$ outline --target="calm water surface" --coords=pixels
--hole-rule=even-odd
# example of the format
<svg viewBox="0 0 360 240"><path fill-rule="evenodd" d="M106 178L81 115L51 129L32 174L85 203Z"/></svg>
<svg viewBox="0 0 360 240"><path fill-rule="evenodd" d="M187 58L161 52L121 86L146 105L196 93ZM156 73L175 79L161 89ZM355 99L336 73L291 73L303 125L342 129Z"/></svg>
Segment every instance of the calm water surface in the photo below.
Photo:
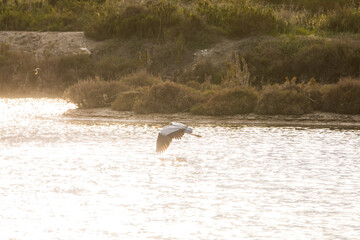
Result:
<svg viewBox="0 0 360 240"><path fill-rule="evenodd" d="M360 239L360 130L318 128L230 126L211 124L193 126L196 133L204 136L200 139L187 135L181 141L175 140L164 154L154 154L157 132L163 123L133 123L115 119L63 117L63 113L75 106L58 99L11 99L1 98L0 104L0 239L213 239Z"/></svg>

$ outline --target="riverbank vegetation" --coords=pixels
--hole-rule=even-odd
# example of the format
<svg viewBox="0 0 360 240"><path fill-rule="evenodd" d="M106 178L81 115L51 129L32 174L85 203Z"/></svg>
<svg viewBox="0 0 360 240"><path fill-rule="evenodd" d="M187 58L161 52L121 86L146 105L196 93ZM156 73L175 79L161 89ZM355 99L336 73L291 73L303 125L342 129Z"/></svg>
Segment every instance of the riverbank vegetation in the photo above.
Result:
<svg viewBox="0 0 360 240"><path fill-rule="evenodd" d="M226 1L218 0L196 1L180 0L132 1L92 0L60 1L54 0L10 1L0 1L0 30L51 31L84 31L87 37L100 41L106 40L106 44L90 55L75 55L55 56L51 54L38 58L27 52L11 50L8 45L0 43L0 92L47 92L53 94L64 93L64 97L84 108L110 106L116 110L130 110L140 113L164 112L169 113L187 111L195 114L216 115L231 115L248 113L298 115L314 111L360 114L360 26L360 5L357 1L345 0L289 0L236 0ZM41 68L36 76L33 71L35 67Z"/></svg>

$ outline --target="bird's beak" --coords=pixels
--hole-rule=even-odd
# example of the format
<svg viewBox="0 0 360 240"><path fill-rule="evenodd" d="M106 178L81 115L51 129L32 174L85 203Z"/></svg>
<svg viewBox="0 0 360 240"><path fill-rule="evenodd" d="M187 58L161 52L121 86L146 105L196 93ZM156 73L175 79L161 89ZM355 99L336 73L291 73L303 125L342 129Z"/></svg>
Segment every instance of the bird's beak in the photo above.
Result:
<svg viewBox="0 0 360 240"><path fill-rule="evenodd" d="M191 133L188 133L191 135L195 136L199 138L203 136L195 134Z"/></svg>

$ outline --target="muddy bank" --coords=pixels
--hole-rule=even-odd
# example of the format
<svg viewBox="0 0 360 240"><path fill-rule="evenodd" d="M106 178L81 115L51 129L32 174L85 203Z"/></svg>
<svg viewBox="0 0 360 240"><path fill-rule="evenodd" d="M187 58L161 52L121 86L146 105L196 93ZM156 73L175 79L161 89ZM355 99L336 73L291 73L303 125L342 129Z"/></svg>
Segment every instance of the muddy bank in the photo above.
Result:
<svg viewBox="0 0 360 240"><path fill-rule="evenodd" d="M360 129L360 115L333 114L333 113L318 112L297 116L273 115L275 116L250 114L242 115L216 117L208 116L194 115L187 113L165 114L136 114L132 112L124 112L114 111L109 108L97 108L95 109L73 109L64 113L64 117L80 119L81 120L92 120L96 119L116 121L128 123L165 123L176 121L186 123L190 125L202 124L219 125L243 125L266 126L292 126L315 127L353 128Z"/></svg>

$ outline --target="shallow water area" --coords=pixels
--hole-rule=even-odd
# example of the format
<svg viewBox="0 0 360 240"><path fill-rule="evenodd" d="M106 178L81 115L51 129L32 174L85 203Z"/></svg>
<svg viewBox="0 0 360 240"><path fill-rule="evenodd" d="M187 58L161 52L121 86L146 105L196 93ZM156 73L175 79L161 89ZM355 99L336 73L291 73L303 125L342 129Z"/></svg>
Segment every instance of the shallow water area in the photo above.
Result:
<svg viewBox="0 0 360 240"><path fill-rule="evenodd" d="M136 121L121 118L63 115L70 109L75 109L74 105L59 99L40 98L14 99L0 98L0 235L2 239L265 239L360 239L360 129L316 128L293 126L277 127L237 124L221 124L215 121L202 122L185 120L202 138L186 135L180 140L174 140L164 154L155 154L156 135L165 120L148 119L144 116Z"/></svg>

